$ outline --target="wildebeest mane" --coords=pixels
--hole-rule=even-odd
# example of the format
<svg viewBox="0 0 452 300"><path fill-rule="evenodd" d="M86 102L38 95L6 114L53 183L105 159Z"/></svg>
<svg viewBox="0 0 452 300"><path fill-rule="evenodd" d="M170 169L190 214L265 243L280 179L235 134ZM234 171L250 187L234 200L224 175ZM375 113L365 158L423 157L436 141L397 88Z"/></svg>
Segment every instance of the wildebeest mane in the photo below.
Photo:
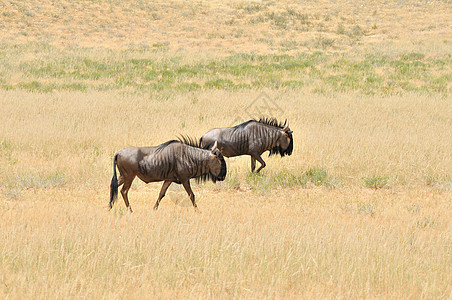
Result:
<svg viewBox="0 0 452 300"><path fill-rule="evenodd" d="M157 149L157 151L159 151L165 148L171 144L176 143L180 143L193 147L202 149L206 149L201 146L201 142L200 141L190 137L181 135L181 136L178 137L178 140L170 140L159 145Z"/></svg>
<svg viewBox="0 0 452 300"><path fill-rule="evenodd" d="M258 119L252 119L232 127L235 130L240 129L246 127L249 123L254 122L260 123L266 125L275 127L283 129L282 128L284 127L284 123L279 122L277 119L273 118L266 117L262 117Z"/></svg>
<svg viewBox="0 0 452 300"><path fill-rule="evenodd" d="M188 136L180 135L178 138L179 142L184 143L182 144L188 145L192 147L203 149L206 149L201 146L201 141L194 138Z"/></svg>
<svg viewBox="0 0 452 300"><path fill-rule="evenodd" d="M258 122L259 123L275 127L281 128L281 130L284 126L284 123L279 122L276 118L261 117L259 120L255 119L254 121Z"/></svg>
<svg viewBox="0 0 452 300"><path fill-rule="evenodd" d="M166 142L165 142L161 144L158 146L157 147L156 152L160 151L167 147L169 145L173 143L176 143L180 141L175 140L171 140Z"/></svg>
<svg viewBox="0 0 452 300"><path fill-rule="evenodd" d="M256 120L249 120L245 122L244 122L233 127L232 127L234 131L237 130L241 129L247 126L250 122L254 122Z"/></svg>

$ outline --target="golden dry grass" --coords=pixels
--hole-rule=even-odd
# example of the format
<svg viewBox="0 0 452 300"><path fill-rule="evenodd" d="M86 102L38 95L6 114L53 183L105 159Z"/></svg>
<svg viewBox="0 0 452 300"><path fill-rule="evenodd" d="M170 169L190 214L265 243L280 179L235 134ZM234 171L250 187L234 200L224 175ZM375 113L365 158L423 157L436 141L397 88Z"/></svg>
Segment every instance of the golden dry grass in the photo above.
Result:
<svg viewBox="0 0 452 300"><path fill-rule="evenodd" d="M334 187L318 187L313 184L288 186L260 181L248 181L249 158L230 160L228 179L224 183L193 185L202 214L195 214L190 206L173 204L177 198L165 197L157 213L151 209L161 184L145 185L136 181L129 195L134 214L127 214L121 198L111 212L106 212L112 167L111 159L116 150L127 145L152 145L171 139L179 133L199 136L213 126L227 126L237 118L246 118L244 110L250 102L259 96L259 92L206 92L175 96L165 101L130 95L107 93L68 93L36 94L15 92L0 92L2 152L0 161L2 186L1 201L0 290L4 297L47 298L61 297L118 298L140 297L161 298L228 298L232 297L255 298L337 298L448 298L451 294L451 209L450 178L452 162L451 136L450 99L410 95L386 98L345 95L333 98L291 92L281 93L266 91L288 118L295 133L295 152L288 158L265 158L267 165L262 178L272 178L280 173L298 176L313 167L325 168ZM362 177L389 176L388 186L377 190L365 188Z"/></svg>
<svg viewBox="0 0 452 300"><path fill-rule="evenodd" d="M295 4L290 1L34 1L0 0L0 298L35 298L281 298L337 298L448 299L452 297L452 134L450 1L303 1ZM128 145L155 145L183 134L198 137L212 127L230 126L263 114L289 120L294 134L294 154L289 157L263 157L267 164L260 177L249 173L249 157L228 159L228 176L224 182L192 185L202 214L195 214L182 190L173 185L156 213L152 209L161 185L135 181L128 196L135 213L129 214L120 198L111 212L107 211L113 154ZM262 87L233 88L206 85L223 69L205 66L247 67L260 61L228 64L245 53L267 62ZM289 64L319 51L324 60L298 72L279 72L278 56L284 54ZM187 66L197 72L195 77L180 77L164 83L162 90L146 88L159 81L166 71L174 72ZM230 68L218 78L246 84L254 78ZM201 85L195 90L176 90L177 84L194 80ZM288 87L272 85L272 81L303 80L303 85ZM333 84L350 84L343 91L324 84L324 80L339 80ZM162 69L149 78L141 74L161 63ZM376 86L353 87L370 79L380 78ZM146 62L136 68L130 66L133 59Z"/></svg>
<svg viewBox="0 0 452 300"><path fill-rule="evenodd" d="M450 216L450 200L445 193L432 190L410 190L405 192L377 191L358 189L324 190L320 189L279 191L269 195L258 196L249 192L211 191L200 203L202 214L195 214L192 209L181 208L165 201L157 213L151 209L150 194L141 190L130 193L135 212L128 215L122 207L107 214L102 208L107 193L81 187L80 189L26 191L20 201L2 200L1 242L1 297L24 298L176 298L385 298L449 298L451 293Z"/></svg>
<svg viewBox="0 0 452 300"><path fill-rule="evenodd" d="M61 47L98 47L116 49L126 49L132 46L158 48L162 46L171 50L195 53L205 52L217 55L226 55L230 53L286 53L311 52L319 49L334 52L382 51L393 54L399 51L420 51L434 55L451 53L451 38L450 23L452 7L450 1L422 1L414 0L392 1L373 0L364 2L344 1L312 0L295 3L291 1L101 1L78 0L44 1L34 0L30 1L1 0L0 35L4 41L19 43L34 41L48 42Z"/></svg>
<svg viewBox="0 0 452 300"><path fill-rule="evenodd" d="M339 95L332 97L309 95L294 91L274 92L268 90L266 94L277 110L267 111L272 108L262 107L262 95L260 91L238 92L210 91L175 95L166 100L150 97L98 92L88 93L57 92L50 94L33 94L25 92L1 92L1 102L3 121L1 125L3 164L9 170L1 175L2 182L10 184L16 181L15 176L63 174L67 182L76 184L94 181L96 184L105 182L104 176L110 175L111 156L119 149L128 145L155 145L173 138L179 134L199 137L210 128L230 126L259 115L258 111L280 119L289 118L291 129L296 132L295 140L296 150L292 157L271 163L268 169L287 170L294 173L299 173L312 167L321 167L347 184L360 185L362 177L378 175L389 176L395 185L425 185L430 180L445 182L450 179L452 165L451 132L451 107L449 98L420 96L412 94L390 97ZM248 157L237 160L242 167L236 172L241 173L247 171ZM256 100L255 106L248 107Z"/></svg>

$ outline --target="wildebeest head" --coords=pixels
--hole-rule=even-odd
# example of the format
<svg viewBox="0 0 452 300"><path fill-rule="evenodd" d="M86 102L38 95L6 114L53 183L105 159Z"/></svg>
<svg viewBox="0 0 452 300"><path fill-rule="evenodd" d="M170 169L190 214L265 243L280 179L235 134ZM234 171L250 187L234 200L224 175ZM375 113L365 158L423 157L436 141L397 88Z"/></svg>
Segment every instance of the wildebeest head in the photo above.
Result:
<svg viewBox="0 0 452 300"><path fill-rule="evenodd" d="M293 138L292 133L294 133L290 130L288 121L286 120L284 124L279 131L279 136L276 142L276 145L270 151L269 157L270 156L278 153L283 157L286 155L291 155L293 150Z"/></svg>
<svg viewBox="0 0 452 300"><path fill-rule="evenodd" d="M217 146L217 142L215 142L211 149L210 148L211 153L210 157L207 163L207 166L209 171L209 175L210 179L214 182L218 181L222 181L225 179L227 171L226 163L222 154L218 148Z"/></svg>

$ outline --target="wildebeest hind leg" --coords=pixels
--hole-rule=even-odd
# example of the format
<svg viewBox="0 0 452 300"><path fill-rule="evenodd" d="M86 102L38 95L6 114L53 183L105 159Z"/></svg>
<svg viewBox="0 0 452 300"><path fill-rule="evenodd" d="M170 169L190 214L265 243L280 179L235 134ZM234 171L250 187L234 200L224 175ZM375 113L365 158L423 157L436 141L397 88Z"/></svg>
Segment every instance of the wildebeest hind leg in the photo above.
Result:
<svg viewBox="0 0 452 300"><path fill-rule="evenodd" d="M251 156L251 171L252 173L255 169L256 165L256 160L255 158Z"/></svg>
<svg viewBox="0 0 452 300"><path fill-rule="evenodd" d="M157 200L154 207L154 210L157 210L160 202L163 197L164 197L166 192L168 188L172 182L173 181L165 180L163 184L161 189Z"/></svg>
<svg viewBox="0 0 452 300"><path fill-rule="evenodd" d="M121 194L124 200L126 206L132 213L132 210L128 200L128 192L135 177L136 176L129 176L131 177L127 177L123 178L124 185L123 186L121 190Z"/></svg>
<svg viewBox="0 0 452 300"><path fill-rule="evenodd" d="M191 200L193 205L196 212L199 212L198 208L195 201L195 196L191 188L190 183L188 180L184 182L182 182L182 183Z"/></svg>

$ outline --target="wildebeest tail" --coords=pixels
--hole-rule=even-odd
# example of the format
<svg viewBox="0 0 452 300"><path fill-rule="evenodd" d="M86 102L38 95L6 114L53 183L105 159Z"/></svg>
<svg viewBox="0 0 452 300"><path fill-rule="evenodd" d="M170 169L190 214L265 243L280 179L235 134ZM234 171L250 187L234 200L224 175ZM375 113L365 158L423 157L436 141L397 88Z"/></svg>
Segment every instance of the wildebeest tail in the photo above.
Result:
<svg viewBox="0 0 452 300"><path fill-rule="evenodd" d="M117 162L117 158L118 154L117 153L114 157L113 170L113 175L110 186L110 199L109 206L111 209L118 196L118 183L116 169Z"/></svg>

